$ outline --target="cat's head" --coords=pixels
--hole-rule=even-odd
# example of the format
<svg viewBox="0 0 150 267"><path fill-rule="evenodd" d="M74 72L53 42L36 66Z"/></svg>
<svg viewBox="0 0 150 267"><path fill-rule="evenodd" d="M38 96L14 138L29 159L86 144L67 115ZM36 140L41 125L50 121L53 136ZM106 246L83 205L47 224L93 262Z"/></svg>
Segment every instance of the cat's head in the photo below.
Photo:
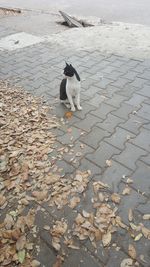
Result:
<svg viewBox="0 0 150 267"><path fill-rule="evenodd" d="M66 65L64 69L64 75L67 77L73 77L74 73L75 73L74 70L74 69L70 63L70 66L67 62Z"/></svg>

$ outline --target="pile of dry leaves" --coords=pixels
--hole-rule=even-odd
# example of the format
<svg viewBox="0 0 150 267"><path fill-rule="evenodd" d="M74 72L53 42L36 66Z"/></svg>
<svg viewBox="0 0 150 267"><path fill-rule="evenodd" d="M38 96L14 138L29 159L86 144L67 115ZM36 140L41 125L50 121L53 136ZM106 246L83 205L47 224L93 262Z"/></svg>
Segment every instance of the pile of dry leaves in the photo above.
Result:
<svg viewBox="0 0 150 267"><path fill-rule="evenodd" d="M10 87L7 82L0 82L0 127L1 131L0 140L0 191L0 208L3 215L1 219L0 230L0 266L13 266L12 263L23 263L26 258L30 259L30 252L33 248L33 244L29 242L27 237L28 233L34 232L34 227L35 211L31 209L23 216L22 216L25 206L28 206L29 202L34 199L43 200L47 198L47 191L42 188L41 178L45 177L46 181L51 178L51 163L49 158L55 139L54 135L51 133L51 129L57 127L58 123L56 119L49 116L47 106L43 106L40 99L34 97L20 89L15 87ZM30 266L38 266L36 261L34 259Z"/></svg>

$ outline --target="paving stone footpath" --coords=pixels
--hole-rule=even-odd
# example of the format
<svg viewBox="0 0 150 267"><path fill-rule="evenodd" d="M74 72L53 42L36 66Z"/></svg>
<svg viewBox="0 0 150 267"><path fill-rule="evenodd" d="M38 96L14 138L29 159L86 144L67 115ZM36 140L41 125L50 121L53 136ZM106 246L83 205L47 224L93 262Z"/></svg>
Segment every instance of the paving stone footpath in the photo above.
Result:
<svg viewBox="0 0 150 267"><path fill-rule="evenodd" d="M57 145L67 145L72 144L75 152L82 152L75 162L71 161L72 155L66 155L61 162L58 158L58 165L64 168L64 174L72 174L78 169L85 170L89 169L92 173L91 181L101 180L102 182L107 183L111 191L121 194L124 187L124 177L130 177L134 182L131 184L132 194L123 197L119 206L118 214L126 224L129 224L128 217L128 209L132 208L135 219L134 224L141 222L144 214L150 213L150 96L150 60L136 60L110 54L101 53L98 51L74 51L60 47L54 47L48 42L43 42L35 45L11 51L0 51L0 79L7 79L12 83L23 86L24 89L37 96L42 96L47 103L52 106L52 113L65 120L64 116L67 109L59 103L59 85L62 78L62 70L66 61L72 64L77 68L82 80L82 85L81 102L84 110L74 112L73 117L63 126L54 132L57 136ZM116 247L107 248L99 247L96 252L89 241L80 242L80 250L69 250L67 258L62 266L67 267L87 266L92 267L102 266L109 267L119 267L121 262L124 258L128 258L128 245L132 240L130 235L127 235L123 229L113 236L113 241L120 249L116 251ZM52 247L50 239L42 229L48 220L53 219L53 215L50 208L43 213L39 213L37 219L38 226L41 231L39 232L41 249L38 256L42 266L48 267L52 266L56 259L57 254ZM140 266L150 267L150 248L148 239L142 237L140 241L135 244L137 252L137 261ZM54 216L58 218L65 217L70 221L72 215L64 209ZM11 33L5 27L1 27L0 37L6 36ZM85 144L85 148L80 151L81 144ZM88 209L88 201L82 205ZM87 195L90 199L90 190L87 189ZM107 166L107 160L111 161L111 166ZM67 131L68 127L72 130L71 134ZM144 261L139 257L144 254ZM148 228L149 226L149 221L145 221Z"/></svg>

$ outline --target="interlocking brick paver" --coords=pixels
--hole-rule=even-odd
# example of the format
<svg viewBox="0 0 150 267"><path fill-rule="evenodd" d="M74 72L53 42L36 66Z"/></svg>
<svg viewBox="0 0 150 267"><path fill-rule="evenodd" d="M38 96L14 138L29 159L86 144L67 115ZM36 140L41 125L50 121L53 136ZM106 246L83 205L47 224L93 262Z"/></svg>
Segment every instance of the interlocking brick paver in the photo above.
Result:
<svg viewBox="0 0 150 267"><path fill-rule="evenodd" d="M142 156L140 160L144 162L146 164L150 166L150 152L147 156L143 157Z"/></svg>
<svg viewBox="0 0 150 267"><path fill-rule="evenodd" d="M141 105L142 101L143 103L146 98L143 96L138 95L140 94L133 94L131 98L127 101L125 102L128 104L136 107L137 106Z"/></svg>
<svg viewBox="0 0 150 267"><path fill-rule="evenodd" d="M105 141L121 150L123 150L125 147L125 143L129 140L135 137L135 135L128 131L124 129L117 127L115 131L111 136L112 137L105 138Z"/></svg>
<svg viewBox="0 0 150 267"><path fill-rule="evenodd" d="M75 168L70 164L63 160L57 160L56 163L57 168L58 167L60 174L64 176L64 175L68 174L72 174L75 170Z"/></svg>
<svg viewBox="0 0 150 267"><path fill-rule="evenodd" d="M121 127L135 134L138 134L139 132L139 130L142 125L144 126L148 121L143 118L139 117L135 115L131 114L129 117L129 119L124 123L120 124L120 128Z"/></svg>
<svg viewBox="0 0 150 267"><path fill-rule="evenodd" d="M129 80L133 81L138 74L136 74L138 73L131 70L130 71L123 75L122 77Z"/></svg>
<svg viewBox="0 0 150 267"><path fill-rule="evenodd" d="M100 122L101 120L101 119L97 117L92 115L93 114L87 114L85 118L86 119L81 120L83 121L79 120L76 122L76 127L77 127L85 131L90 132L93 126Z"/></svg>
<svg viewBox="0 0 150 267"><path fill-rule="evenodd" d="M127 99L125 96L120 96L122 95L115 94L115 96L109 99L107 99L106 98L105 103L111 105L115 107L120 107L121 103Z"/></svg>
<svg viewBox="0 0 150 267"><path fill-rule="evenodd" d="M114 71L113 70L110 74L109 72L109 79L114 80L112 81L116 81L118 78L119 77L123 77L121 76L125 73L119 71L118 69ZM103 73L104 77L108 77L108 74Z"/></svg>
<svg viewBox="0 0 150 267"><path fill-rule="evenodd" d="M64 154L63 159L64 159L68 162L73 164L72 165L76 167L77 168L79 167L81 159L84 158L87 153L91 153L95 150L93 149L87 145L85 144L80 143L82 142L77 141L74 145L69 151L69 152Z"/></svg>
<svg viewBox="0 0 150 267"><path fill-rule="evenodd" d="M117 87L122 88L131 81L129 81L129 80L122 77L118 78L114 83L113 81L112 85Z"/></svg>
<svg viewBox="0 0 150 267"><path fill-rule="evenodd" d="M148 105L144 103L143 103L141 108L137 113L137 115L145 119L149 120L150 116L150 105Z"/></svg>
<svg viewBox="0 0 150 267"><path fill-rule="evenodd" d="M139 94L145 96L145 97L149 97L150 99L150 85L147 85L145 84L142 89L138 91Z"/></svg>
<svg viewBox="0 0 150 267"><path fill-rule="evenodd" d="M102 102L106 101L107 98L103 95L99 94L95 94L95 96L90 100L89 101L90 104L94 106L99 107L99 106Z"/></svg>
<svg viewBox="0 0 150 267"><path fill-rule="evenodd" d="M106 164L106 160L108 160L114 155L119 153L121 151L116 148L110 145L103 141L101 142L100 143L98 148L94 153L90 154L87 154L86 157L88 159L95 163L99 166L102 167L102 168L107 166Z"/></svg>
<svg viewBox="0 0 150 267"><path fill-rule="evenodd" d="M134 92L135 93L138 89L132 86L130 85L132 84L128 84L125 86L124 86L120 91L118 87L118 91L117 94L125 96L129 98L131 98Z"/></svg>
<svg viewBox="0 0 150 267"><path fill-rule="evenodd" d="M148 151L150 151L150 131L146 129L141 129L141 130L140 134L135 137L137 138L132 139L131 142L136 145Z"/></svg>
<svg viewBox="0 0 150 267"><path fill-rule="evenodd" d="M138 77L142 78L143 79L150 80L150 70L144 70L143 73L138 75Z"/></svg>
<svg viewBox="0 0 150 267"><path fill-rule="evenodd" d="M113 81L111 79L105 78L101 78L97 85L101 88L104 89L106 89L108 85L112 83ZM94 78L94 77L93 76L93 78Z"/></svg>
<svg viewBox="0 0 150 267"><path fill-rule="evenodd" d="M71 130L71 132L68 132L64 134L65 135L59 137L58 140L60 142L63 144L70 144L77 140L80 136L81 134L81 129L75 128L77 127L72 127Z"/></svg>
<svg viewBox="0 0 150 267"><path fill-rule="evenodd" d="M73 114L75 114L75 117L82 119L80 120L84 119L89 112L95 110L96 108L96 107L90 104L89 105L89 101L82 103L82 99L81 102L81 106L83 106L83 110L81 111L77 111Z"/></svg>
<svg viewBox="0 0 150 267"><path fill-rule="evenodd" d="M138 168L137 169L132 176L133 181L134 181L133 185L135 189L142 191L140 192L145 192L149 197L150 195L150 185L149 178L150 170L150 166L142 162L138 161L137 164Z"/></svg>
<svg viewBox="0 0 150 267"><path fill-rule="evenodd" d="M142 88L146 81L144 79L137 77L136 77L133 82L130 83L130 85L138 88L138 89Z"/></svg>
<svg viewBox="0 0 150 267"><path fill-rule="evenodd" d="M134 110L134 106L133 108L132 106L128 104L122 103L120 108L115 111L112 112L113 115L114 113L114 115L119 117L123 119L128 119L129 114Z"/></svg>
<svg viewBox="0 0 150 267"><path fill-rule="evenodd" d="M96 110L91 112L91 114L98 117L102 119L105 119L107 115L108 114L113 111L117 109L116 108L111 106L104 103L102 103Z"/></svg>
<svg viewBox="0 0 150 267"><path fill-rule="evenodd" d="M107 118L102 122L97 124L97 126L101 128L106 130L111 133L114 131L117 126L119 126L120 123L124 121L124 120L111 114L108 114Z"/></svg>
<svg viewBox="0 0 150 267"><path fill-rule="evenodd" d="M100 129L100 128L96 126L94 127L93 127L91 131L89 131L91 132L87 134L82 137L81 140L82 142L96 149L97 148L98 148L100 141L102 141L105 136L106 138L109 134L106 130Z"/></svg>
<svg viewBox="0 0 150 267"><path fill-rule="evenodd" d="M118 59L114 60L111 64L111 66L114 66L119 68L125 63L121 60Z"/></svg>
<svg viewBox="0 0 150 267"><path fill-rule="evenodd" d="M127 197L126 195L121 197L121 202L119 206L118 213L118 214L122 219L122 220L125 224L129 225L130 222L129 221L128 217L129 209L132 209L134 218L135 216L134 211L140 203L145 203L146 199L146 198L139 193L132 189L131 188L131 192ZM120 192L124 192L123 191L125 187L125 184L121 184L120 187Z"/></svg>
<svg viewBox="0 0 150 267"><path fill-rule="evenodd" d="M93 176L97 174L100 174L102 170L101 167L98 166L94 163L93 163L87 159L85 158L83 158L80 163L80 165L79 169L83 171L88 170L92 171L91 172L92 177Z"/></svg>
<svg viewBox="0 0 150 267"><path fill-rule="evenodd" d="M113 249L109 251L109 259L107 263L107 267L117 267L121 266L121 261L122 263L123 259L127 258L127 255L121 250L117 251L116 248L111 248Z"/></svg>
<svg viewBox="0 0 150 267"><path fill-rule="evenodd" d="M94 267L102 267L103 265L95 259L91 255L87 253L86 249L82 249L78 250L71 250L71 251L69 255L68 259L64 260L66 261L62 264L62 267L67 267L71 266L74 267L78 266L89 267L93 266Z"/></svg>
<svg viewBox="0 0 150 267"><path fill-rule="evenodd" d="M135 170L136 168L136 161L142 156L146 155L147 152L140 148L136 146L129 143L127 143L125 148L120 155L114 156L113 158L124 165L125 166L130 169Z"/></svg>
<svg viewBox="0 0 150 267"><path fill-rule="evenodd" d="M126 176L130 176L131 172L129 169L123 166L119 163L112 160L111 162L111 166L107 168L106 169L102 174L101 176L101 180L105 183L108 184L110 189L115 192L119 192L119 185L122 180L123 177ZM98 175L94 177L94 180L99 180L99 176Z"/></svg>
<svg viewBox="0 0 150 267"><path fill-rule="evenodd" d="M137 68L133 68L134 72L141 73L143 73L146 68L147 67L140 64L137 66L135 67Z"/></svg>

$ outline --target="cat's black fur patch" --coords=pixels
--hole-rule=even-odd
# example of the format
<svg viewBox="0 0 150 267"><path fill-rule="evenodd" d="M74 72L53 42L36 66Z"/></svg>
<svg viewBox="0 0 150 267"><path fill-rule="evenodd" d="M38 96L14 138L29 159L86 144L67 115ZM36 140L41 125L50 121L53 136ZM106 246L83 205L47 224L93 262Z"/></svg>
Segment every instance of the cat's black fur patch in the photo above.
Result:
<svg viewBox="0 0 150 267"><path fill-rule="evenodd" d="M66 65L66 67L64 69L64 74L69 77L73 77L75 75L77 80L80 81L80 77L76 70L75 69L70 63L70 66L67 62ZM65 78L61 81L60 88L60 100L65 100L67 99L66 88L67 78Z"/></svg>
<svg viewBox="0 0 150 267"><path fill-rule="evenodd" d="M67 79L65 78L61 81L60 88L60 100L66 100L67 99L66 88Z"/></svg>

